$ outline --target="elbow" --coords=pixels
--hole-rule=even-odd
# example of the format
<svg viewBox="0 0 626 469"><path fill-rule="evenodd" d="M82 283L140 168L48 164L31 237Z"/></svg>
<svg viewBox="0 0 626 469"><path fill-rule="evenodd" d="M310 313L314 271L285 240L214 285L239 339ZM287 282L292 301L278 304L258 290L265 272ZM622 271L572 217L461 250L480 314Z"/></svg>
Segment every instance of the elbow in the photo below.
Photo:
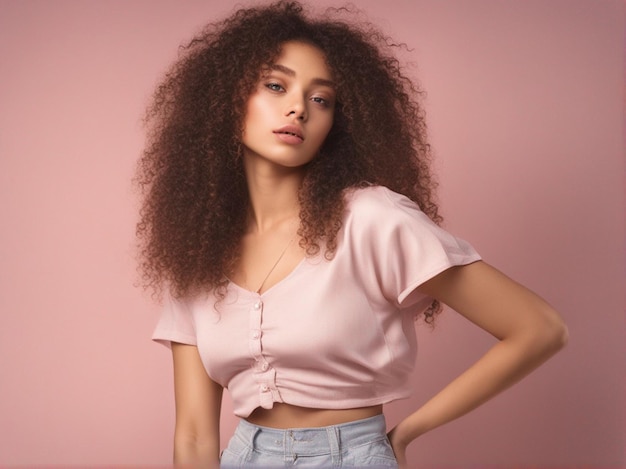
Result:
<svg viewBox="0 0 626 469"><path fill-rule="evenodd" d="M550 333L550 337L548 341L549 347L555 353L557 352L566 346L569 340L569 332L567 326L562 322L557 326L553 327Z"/></svg>
<svg viewBox="0 0 626 469"><path fill-rule="evenodd" d="M514 341L518 340L521 348L525 356L534 361L542 362L548 359L566 346L569 340L569 334L567 326L556 311L548 307L535 310L536 314L531 315L533 319L528 321L516 331Z"/></svg>
<svg viewBox="0 0 626 469"><path fill-rule="evenodd" d="M183 434L177 431L174 437L174 466L179 467L199 466L206 467L218 467L219 455L219 438L201 438L194 434Z"/></svg>
<svg viewBox="0 0 626 469"><path fill-rule="evenodd" d="M547 317L550 318L542 325L537 335L538 340L541 345L541 347L544 351L545 355L550 356L556 353L565 347L569 340L569 332L567 326L559 316L555 312Z"/></svg>
<svg viewBox="0 0 626 469"><path fill-rule="evenodd" d="M569 340L569 331L567 327L563 321L561 321L555 341L558 349L559 350L563 348L568 344Z"/></svg>

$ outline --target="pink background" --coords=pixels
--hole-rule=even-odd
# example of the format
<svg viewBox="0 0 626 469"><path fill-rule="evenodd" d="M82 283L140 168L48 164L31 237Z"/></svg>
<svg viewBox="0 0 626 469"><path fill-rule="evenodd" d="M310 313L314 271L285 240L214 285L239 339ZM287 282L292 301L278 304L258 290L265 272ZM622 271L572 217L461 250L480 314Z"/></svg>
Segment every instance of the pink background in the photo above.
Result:
<svg viewBox="0 0 626 469"><path fill-rule="evenodd" d="M422 437L411 446L411 459L423 467L624 465L624 390L624 215L623 62L624 8L618 0L416 0L395 1L365 0L355 2L382 28L415 48L409 57L418 64L413 70L428 93L426 105L448 229L471 241L488 261L540 293L563 313L572 335L569 347L531 377L467 417ZM0 0L0 352L0 465L33 464L167 464L171 458L173 405L170 352L149 340L158 312L148 295L133 287L136 278L133 255L137 199L129 182L144 139L139 119L157 79L176 55L178 45L207 20L232 10L224 1L86 1ZM413 399L392 404L386 409L390 425L430 396L485 351L494 340L449 311L434 332L419 326L420 349ZM235 424L227 400L224 412L224 441Z"/></svg>

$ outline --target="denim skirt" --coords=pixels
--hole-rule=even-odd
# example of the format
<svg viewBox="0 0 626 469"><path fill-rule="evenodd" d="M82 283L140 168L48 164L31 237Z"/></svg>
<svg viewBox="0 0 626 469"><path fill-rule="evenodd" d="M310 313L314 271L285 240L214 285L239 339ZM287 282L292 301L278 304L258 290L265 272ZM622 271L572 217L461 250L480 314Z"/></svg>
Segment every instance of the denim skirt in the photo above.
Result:
<svg viewBox="0 0 626 469"><path fill-rule="evenodd" d="M326 427L288 429L284 430L257 426L242 419L238 425L235 432L221 457L221 468L280 468L296 466L326 468L355 467L380 468L398 468L393 451L386 434L386 426L383 414L368 418Z"/></svg>

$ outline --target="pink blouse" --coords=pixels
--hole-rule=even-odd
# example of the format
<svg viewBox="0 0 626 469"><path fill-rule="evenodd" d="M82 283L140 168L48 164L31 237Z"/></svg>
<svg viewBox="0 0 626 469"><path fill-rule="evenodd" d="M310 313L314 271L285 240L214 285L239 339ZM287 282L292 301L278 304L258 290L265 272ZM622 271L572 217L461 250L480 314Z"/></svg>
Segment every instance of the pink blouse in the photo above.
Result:
<svg viewBox="0 0 626 469"><path fill-rule="evenodd" d="M328 262L322 255L304 259L287 277L260 295L230 283L227 287L226 298L218 302L212 293L182 300L167 300L152 339L168 345L172 342L196 345L208 375L231 392L235 415L246 418L256 407L271 408L276 401L298 406L331 409L355 408L385 403L409 396L408 377L414 366L417 348L413 318L430 304L432 299L415 290L419 285L451 266L469 264L481 258L468 243L451 235L436 225L409 199L380 185L347 192L343 226L338 234L338 246L334 258Z"/></svg>

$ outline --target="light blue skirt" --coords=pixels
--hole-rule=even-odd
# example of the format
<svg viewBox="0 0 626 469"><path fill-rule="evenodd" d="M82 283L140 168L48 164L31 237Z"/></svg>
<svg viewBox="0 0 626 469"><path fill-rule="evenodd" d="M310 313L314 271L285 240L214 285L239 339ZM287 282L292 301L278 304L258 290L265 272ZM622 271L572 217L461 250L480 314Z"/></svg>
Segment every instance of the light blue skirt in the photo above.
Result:
<svg viewBox="0 0 626 469"><path fill-rule="evenodd" d="M327 427L289 429L285 430L256 426L242 419L228 445L221 455L221 468L280 468L296 466L326 468L356 467L381 468L398 467L393 451L386 434L386 426L383 414L369 418Z"/></svg>

